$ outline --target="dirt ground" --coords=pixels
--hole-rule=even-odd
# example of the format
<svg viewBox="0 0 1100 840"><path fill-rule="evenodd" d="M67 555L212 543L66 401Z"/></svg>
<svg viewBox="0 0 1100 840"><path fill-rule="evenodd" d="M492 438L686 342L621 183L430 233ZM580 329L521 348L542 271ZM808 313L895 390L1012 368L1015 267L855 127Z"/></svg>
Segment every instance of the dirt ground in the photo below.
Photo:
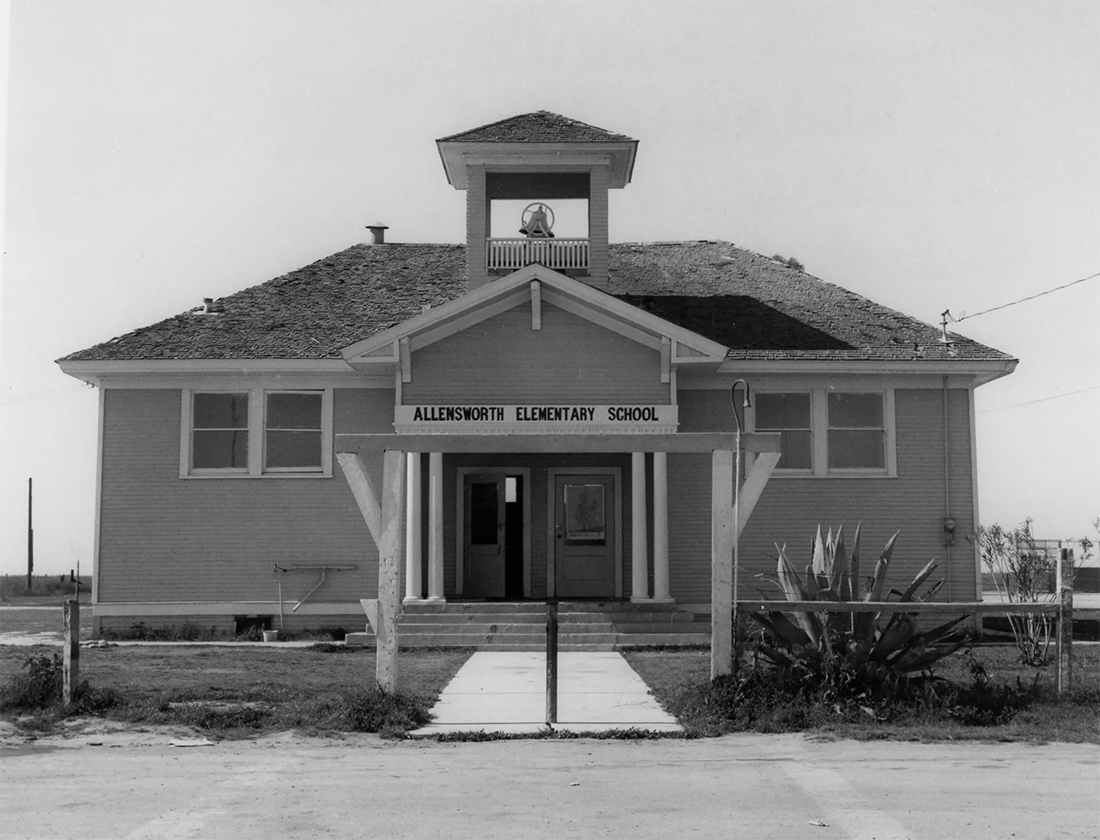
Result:
<svg viewBox="0 0 1100 840"><path fill-rule="evenodd" d="M815 741L796 735L742 735L695 741L514 741L450 744L427 741L384 741L372 735L319 740L288 733L259 739L210 744L187 730L123 731L110 724L75 724L69 734L21 744L9 734L0 750L0 836L7 838L269 838L273 837L500 838L631 838L701 837L898 839L903 838L1096 838L1100 832L1099 756L1093 745L863 743Z"/></svg>

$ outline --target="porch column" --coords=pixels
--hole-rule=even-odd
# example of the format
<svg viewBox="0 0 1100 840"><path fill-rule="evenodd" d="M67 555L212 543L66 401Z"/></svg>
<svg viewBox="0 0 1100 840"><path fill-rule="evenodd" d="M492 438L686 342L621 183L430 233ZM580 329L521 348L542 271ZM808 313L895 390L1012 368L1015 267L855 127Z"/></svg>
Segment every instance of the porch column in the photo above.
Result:
<svg viewBox="0 0 1100 840"><path fill-rule="evenodd" d="M430 452L429 457L429 567L428 600L440 602L444 601L443 551L443 493L442 489L443 473L443 457L441 452Z"/></svg>
<svg viewBox="0 0 1100 840"><path fill-rule="evenodd" d="M421 463L420 453L406 453L407 478L406 483L406 587L405 602L418 601L422 598L422 540Z"/></svg>
<svg viewBox="0 0 1100 840"><path fill-rule="evenodd" d="M648 574L648 555L647 532L645 466L645 453L632 453L632 601L649 601Z"/></svg>
<svg viewBox="0 0 1100 840"><path fill-rule="evenodd" d="M654 522L653 526L654 542L653 550L654 558L654 600L668 602L672 600L670 593L669 571L667 456L667 452L654 452L653 457L653 471L654 475L653 490Z"/></svg>

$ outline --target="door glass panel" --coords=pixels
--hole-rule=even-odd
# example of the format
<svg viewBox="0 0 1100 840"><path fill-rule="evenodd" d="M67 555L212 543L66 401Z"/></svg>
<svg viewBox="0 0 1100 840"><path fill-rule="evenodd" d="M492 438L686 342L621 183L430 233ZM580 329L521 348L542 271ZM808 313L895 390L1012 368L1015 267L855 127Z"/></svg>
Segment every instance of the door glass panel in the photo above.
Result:
<svg viewBox="0 0 1100 840"><path fill-rule="evenodd" d="M569 543L601 544L606 541L606 526L604 486L600 484L566 484L564 489L565 515L565 538Z"/></svg>
<svg viewBox="0 0 1100 840"><path fill-rule="evenodd" d="M496 545L498 541L498 490L496 482L488 483L473 482L470 486L470 545Z"/></svg>

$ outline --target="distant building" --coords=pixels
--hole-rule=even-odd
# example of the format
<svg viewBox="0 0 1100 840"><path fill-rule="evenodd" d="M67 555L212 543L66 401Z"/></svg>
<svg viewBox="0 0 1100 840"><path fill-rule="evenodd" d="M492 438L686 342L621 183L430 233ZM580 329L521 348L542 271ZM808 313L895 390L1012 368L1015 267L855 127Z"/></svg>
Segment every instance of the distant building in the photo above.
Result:
<svg viewBox="0 0 1100 840"><path fill-rule="evenodd" d="M467 194L465 245L387 243L384 224L372 225L372 243L355 245L293 272L58 360L63 372L100 387L94 609L97 628L182 622L231 628L236 617L283 615L288 626L363 625L360 599L377 597L379 555L335 456L338 434L506 433L515 443L507 453L409 454L401 586L408 604L556 598L657 605L706 619L711 609L711 460L699 453L531 451L533 435L733 432L731 388L741 378L752 388L744 429L781 435L783 455L740 536L741 590L747 597L779 594L763 577L774 571L775 542L804 558L816 526L863 523L864 555L876 553L897 528L902 532L890 580L904 582L933 556L948 581L940 596L973 601L981 592L979 560L963 537L977 529L974 389L1015 369L1015 359L961 336L951 335L790 266L722 241L608 243L608 192L628 186L635 168L637 140L547 112L533 112L443 138L437 143L448 182ZM587 207L586 236L553 235L555 202ZM522 206L507 237L491 235L503 201ZM691 197L686 186L666 198L669 215ZM378 458L367 465L376 485L382 477ZM700 171L722 162L699 159Z"/></svg>

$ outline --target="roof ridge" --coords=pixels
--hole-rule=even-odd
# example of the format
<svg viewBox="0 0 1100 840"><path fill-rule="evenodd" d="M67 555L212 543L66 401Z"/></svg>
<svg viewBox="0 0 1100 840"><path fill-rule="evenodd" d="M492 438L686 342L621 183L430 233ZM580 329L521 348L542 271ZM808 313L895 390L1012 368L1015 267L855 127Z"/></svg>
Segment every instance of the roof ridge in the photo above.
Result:
<svg viewBox="0 0 1100 840"><path fill-rule="evenodd" d="M514 115L440 138L435 142L463 142L464 138L501 126L517 125L532 118L537 118L544 122L554 124L558 127L565 127L583 130L589 130L605 135L610 139L622 142L637 142L628 136L545 109L538 110ZM559 141L562 142L594 142L589 140L580 141Z"/></svg>

